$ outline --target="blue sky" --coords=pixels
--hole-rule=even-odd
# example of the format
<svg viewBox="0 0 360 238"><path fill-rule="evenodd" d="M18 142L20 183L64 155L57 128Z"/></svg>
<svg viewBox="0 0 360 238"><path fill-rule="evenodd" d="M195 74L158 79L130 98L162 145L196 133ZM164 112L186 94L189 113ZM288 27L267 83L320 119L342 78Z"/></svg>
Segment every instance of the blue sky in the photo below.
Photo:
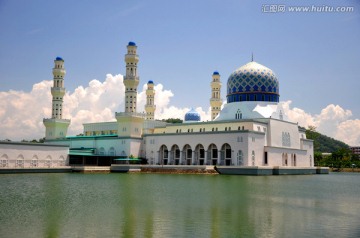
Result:
<svg viewBox="0 0 360 238"><path fill-rule="evenodd" d="M352 112L352 119L360 119L360 80L359 76L360 62L360 3L356 1L289 1L191 0L172 1L166 0L140 1L136 0L98 1L0 0L0 91L30 91L34 84L44 80L51 80L53 63L56 56L64 57L66 70L65 87L71 93L80 85L86 86L92 79L105 80L107 74L124 74L125 69L124 58L127 42L136 41L140 58L139 69L140 79L142 83L152 80L156 83L160 83L174 94L170 104L179 107L199 107L207 108L209 104L211 75L216 69L220 72L223 85L221 98L226 99L226 81L232 71L250 61L252 52L256 61L274 70L280 82L280 101L292 100L292 106L300 108L311 114L317 114L329 104L339 105L343 108ZM287 7L292 6L353 6L355 11L348 13L306 12L262 13L262 7L269 4L283 4Z"/></svg>

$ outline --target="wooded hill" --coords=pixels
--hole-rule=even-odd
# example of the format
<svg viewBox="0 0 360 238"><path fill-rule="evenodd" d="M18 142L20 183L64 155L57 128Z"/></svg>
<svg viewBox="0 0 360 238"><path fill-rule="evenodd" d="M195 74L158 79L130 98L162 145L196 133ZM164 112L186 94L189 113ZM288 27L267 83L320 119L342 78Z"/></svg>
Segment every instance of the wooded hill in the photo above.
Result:
<svg viewBox="0 0 360 238"><path fill-rule="evenodd" d="M314 152L327 153L333 153L341 149L349 149L349 145L341 141L332 138L315 131L315 128L311 128L307 129L306 130L306 135L307 139L315 140L314 141Z"/></svg>

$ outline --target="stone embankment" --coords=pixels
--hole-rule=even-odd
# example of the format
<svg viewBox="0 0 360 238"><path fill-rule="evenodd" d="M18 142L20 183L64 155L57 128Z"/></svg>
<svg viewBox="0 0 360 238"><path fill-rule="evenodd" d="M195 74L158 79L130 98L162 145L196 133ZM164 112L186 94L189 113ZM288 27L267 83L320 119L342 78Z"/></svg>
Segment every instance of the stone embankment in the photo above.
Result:
<svg viewBox="0 0 360 238"><path fill-rule="evenodd" d="M141 173L155 173L174 174L218 174L218 172L214 169L187 169L175 168L171 169L157 168L148 168L144 167L141 169Z"/></svg>
<svg viewBox="0 0 360 238"><path fill-rule="evenodd" d="M112 165L111 168L111 172L135 173L151 173L174 174L218 174L218 173L214 168L214 166L192 166L170 165Z"/></svg>

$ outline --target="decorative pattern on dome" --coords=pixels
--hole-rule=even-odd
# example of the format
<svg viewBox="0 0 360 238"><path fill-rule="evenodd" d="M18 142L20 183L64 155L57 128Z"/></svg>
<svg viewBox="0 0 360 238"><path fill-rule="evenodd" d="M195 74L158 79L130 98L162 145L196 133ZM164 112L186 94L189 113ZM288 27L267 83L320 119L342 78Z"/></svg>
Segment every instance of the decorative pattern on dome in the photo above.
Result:
<svg viewBox="0 0 360 238"><path fill-rule="evenodd" d="M190 110L190 111L185 114L185 122L193 122L200 121L201 119L199 113L197 112L193 109Z"/></svg>
<svg viewBox="0 0 360 238"><path fill-rule="evenodd" d="M227 92L228 102L241 101L267 101L278 102L279 98L279 84L278 80L272 70L262 65L252 61L234 71L229 77L227 84Z"/></svg>

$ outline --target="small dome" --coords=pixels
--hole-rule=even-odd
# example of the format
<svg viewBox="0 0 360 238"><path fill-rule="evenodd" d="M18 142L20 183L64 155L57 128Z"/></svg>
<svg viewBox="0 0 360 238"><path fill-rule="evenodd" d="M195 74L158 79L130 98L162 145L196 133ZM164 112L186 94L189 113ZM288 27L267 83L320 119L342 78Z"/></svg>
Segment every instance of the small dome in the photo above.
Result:
<svg viewBox="0 0 360 238"><path fill-rule="evenodd" d="M148 84L154 84L152 80L150 80L149 79Z"/></svg>
<svg viewBox="0 0 360 238"><path fill-rule="evenodd" d="M256 62L252 61L236 69L229 77L227 83L227 99L228 103L242 101L262 101L279 102L279 83L277 78L272 70Z"/></svg>
<svg viewBox="0 0 360 238"><path fill-rule="evenodd" d="M213 74L214 75L219 75L219 72L218 71L214 71Z"/></svg>
<svg viewBox="0 0 360 238"><path fill-rule="evenodd" d="M63 61L63 59L62 58L58 56L57 58L56 56L56 61Z"/></svg>
<svg viewBox="0 0 360 238"><path fill-rule="evenodd" d="M201 120L199 113L197 112L193 109L192 109L186 113L185 116L185 122L197 122Z"/></svg>
<svg viewBox="0 0 360 238"><path fill-rule="evenodd" d="M130 41L128 44L128 46L136 46L135 42Z"/></svg>

